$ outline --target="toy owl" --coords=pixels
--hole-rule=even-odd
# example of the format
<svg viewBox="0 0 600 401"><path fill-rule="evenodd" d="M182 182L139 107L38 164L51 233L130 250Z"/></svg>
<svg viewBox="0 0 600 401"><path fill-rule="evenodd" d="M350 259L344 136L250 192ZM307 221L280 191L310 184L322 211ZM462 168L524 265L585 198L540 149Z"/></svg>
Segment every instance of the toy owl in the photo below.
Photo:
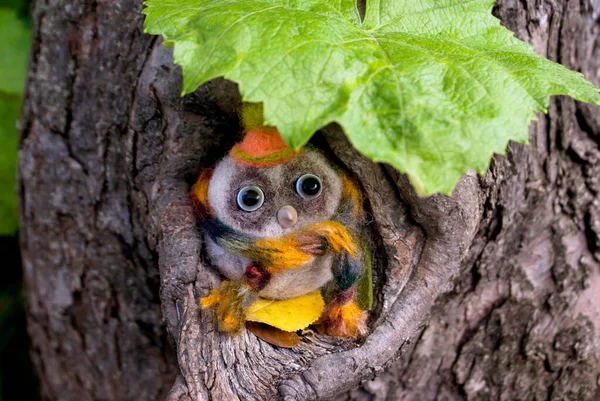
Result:
<svg viewBox="0 0 600 401"><path fill-rule="evenodd" d="M368 243L360 235L364 212L361 192L351 179L340 169L332 165L321 152L309 146L297 151L287 146L275 128L263 125L262 105L244 104L242 114L245 136L220 162L200 175L190 193L205 240L205 249L211 263L226 279L206 297L201 299L201 308L215 310L220 331L235 334L241 332L247 321L259 322L285 332L295 332L311 325L324 334L353 338L366 333L367 310L371 308L371 269Z"/></svg>

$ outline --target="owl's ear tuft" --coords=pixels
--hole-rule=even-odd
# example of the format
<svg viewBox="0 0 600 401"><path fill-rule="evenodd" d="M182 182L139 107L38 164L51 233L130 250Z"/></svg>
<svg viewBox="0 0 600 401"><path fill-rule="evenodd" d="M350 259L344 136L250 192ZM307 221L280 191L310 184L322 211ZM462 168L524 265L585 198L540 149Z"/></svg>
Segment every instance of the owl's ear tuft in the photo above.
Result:
<svg viewBox="0 0 600 401"><path fill-rule="evenodd" d="M199 218L203 219L212 213L208 199L208 190L209 184L215 169L211 168L203 171L199 176L190 193L190 197L194 206L194 210Z"/></svg>
<svg viewBox="0 0 600 401"><path fill-rule="evenodd" d="M344 174L342 177L342 200L343 204L346 203L351 207L352 215L357 218L363 210L363 205L364 201L363 196L361 191L353 180Z"/></svg>

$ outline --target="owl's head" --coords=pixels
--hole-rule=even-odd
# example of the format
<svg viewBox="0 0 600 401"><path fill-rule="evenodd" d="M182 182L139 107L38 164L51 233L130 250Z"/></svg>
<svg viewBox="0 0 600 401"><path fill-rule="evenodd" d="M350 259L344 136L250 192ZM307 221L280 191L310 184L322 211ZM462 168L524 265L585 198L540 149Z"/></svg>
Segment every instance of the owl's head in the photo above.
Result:
<svg viewBox="0 0 600 401"><path fill-rule="evenodd" d="M261 127L257 129L248 128L244 140L233 148L229 155L216 165L208 186L207 200L217 218L239 232L262 237L278 237L308 225L332 218L338 209L342 195L342 178L321 152L308 146L298 153L286 146L275 128Z"/></svg>

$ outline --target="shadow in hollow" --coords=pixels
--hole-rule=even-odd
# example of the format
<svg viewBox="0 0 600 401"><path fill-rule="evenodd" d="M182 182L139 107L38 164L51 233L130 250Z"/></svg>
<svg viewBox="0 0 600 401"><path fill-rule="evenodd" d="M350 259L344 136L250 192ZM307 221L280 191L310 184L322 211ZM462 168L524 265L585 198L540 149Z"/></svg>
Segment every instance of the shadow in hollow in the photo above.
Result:
<svg viewBox="0 0 600 401"><path fill-rule="evenodd" d="M29 356L30 341L26 329L21 261L18 239L14 237L0 237L0 253L2 260L0 276L0 401L27 400L40 400L38 381Z"/></svg>

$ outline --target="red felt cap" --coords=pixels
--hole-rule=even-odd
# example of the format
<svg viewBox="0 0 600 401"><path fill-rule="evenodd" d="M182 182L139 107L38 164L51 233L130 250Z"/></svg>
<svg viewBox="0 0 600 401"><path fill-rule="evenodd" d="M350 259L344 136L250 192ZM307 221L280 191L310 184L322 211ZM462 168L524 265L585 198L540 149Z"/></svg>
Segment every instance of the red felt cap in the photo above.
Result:
<svg viewBox="0 0 600 401"><path fill-rule="evenodd" d="M284 142L278 130L274 127L262 125L262 105L250 104L244 104L243 115L244 126L246 133L243 140L234 146L229 155L239 164L250 167L272 167L284 163L298 154Z"/></svg>

